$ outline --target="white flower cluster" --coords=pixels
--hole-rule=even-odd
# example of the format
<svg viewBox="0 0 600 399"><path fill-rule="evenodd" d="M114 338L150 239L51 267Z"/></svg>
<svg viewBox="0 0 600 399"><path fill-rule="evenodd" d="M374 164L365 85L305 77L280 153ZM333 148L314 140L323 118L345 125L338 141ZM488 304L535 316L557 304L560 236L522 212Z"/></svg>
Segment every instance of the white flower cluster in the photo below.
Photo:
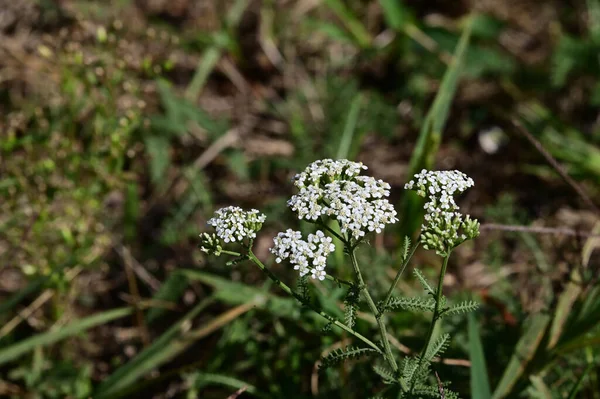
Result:
<svg viewBox="0 0 600 399"><path fill-rule="evenodd" d="M216 235L226 243L239 241L240 242L245 238L252 239L256 237L256 232L261 228L266 216L255 209L246 211L239 207L233 206L219 209L215 212L215 216L208 221L208 224L212 226L216 229Z"/></svg>
<svg viewBox="0 0 600 399"><path fill-rule="evenodd" d="M313 279L324 280L326 275L325 271L327 256L336 249L332 241L331 237L327 237L322 231L318 231L314 234L309 234L307 241L303 240L300 232L289 229L284 232L280 232L274 239L274 247L269 250L276 255L276 262L279 263L285 259L289 259L290 263L294 265L294 270L299 270L300 277L310 273Z"/></svg>
<svg viewBox="0 0 600 399"><path fill-rule="evenodd" d="M479 234L479 224L477 220L472 220L468 214L465 218L458 212L459 208L454 199L455 193L460 193L473 186L475 182L465 174L459 171L428 171L424 169L405 185L405 189L415 190L419 196L426 198L424 224L422 225L421 240L425 249L434 249L439 255L444 256L454 248L466 240L474 238Z"/></svg>
<svg viewBox="0 0 600 399"><path fill-rule="evenodd" d="M294 181L300 192L288 200L288 206L302 219L316 221L322 218L330 218L338 221L342 234L350 233L356 240L362 238L366 233L374 231L380 233L386 224L395 223L397 214L394 208L385 197L389 196L390 184L367 176L359 176L360 171L368 168L362 164L345 160L337 160L325 159L310 164L305 171L295 176Z"/></svg>
<svg viewBox="0 0 600 399"><path fill-rule="evenodd" d="M425 210L429 212L438 209L444 211L453 211L459 208L455 202L453 197L456 192L460 193L473 186L475 182L465 174L457 170L449 171L428 171L424 169L413 177L415 178L405 185L405 189L412 190L416 190L418 195L425 198L429 197L429 201L426 206Z"/></svg>

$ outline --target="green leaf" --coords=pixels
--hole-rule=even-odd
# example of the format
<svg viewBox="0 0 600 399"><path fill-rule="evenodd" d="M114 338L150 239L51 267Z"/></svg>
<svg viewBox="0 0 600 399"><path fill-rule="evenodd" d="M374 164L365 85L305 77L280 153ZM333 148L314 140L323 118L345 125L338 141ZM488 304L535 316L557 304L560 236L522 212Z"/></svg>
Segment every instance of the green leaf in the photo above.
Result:
<svg viewBox="0 0 600 399"><path fill-rule="evenodd" d="M219 374L207 373L196 373L194 376L194 380L193 385L198 388L212 384L216 384L230 387L234 389L238 389L245 388L245 392L260 398L265 398L268 397L258 392L256 387L248 383L235 378Z"/></svg>
<svg viewBox="0 0 600 399"><path fill-rule="evenodd" d="M471 362L470 377L471 397L485 399L492 399L491 387L489 382L485 358L479 330L479 326L474 314L468 314L468 327L469 353Z"/></svg>
<svg viewBox="0 0 600 399"><path fill-rule="evenodd" d="M0 350L0 365L15 359L33 350L38 347L50 345L69 337L76 335L96 326L108 323L113 320L121 318L131 314L132 308L118 308L81 319L74 322L57 330L43 333L34 336L20 341L12 345Z"/></svg>
<svg viewBox="0 0 600 399"><path fill-rule="evenodd" d="M266 290L235 282L207 273L191 269L180 269L180 272L185 275L191 280L200 281L214 288L214 298L230 305L240 305L256 299L258 308L266 309L275 316L296 320L301 316L301 310L296 300L289 298L283 298L272 294ZM307 317L313 317L316 321L321 319L312 312L307 314Z"/></svg>
<svg viewBox="0 0 600 399"><path fill-rule="evenodd" d="M216 44L207 48L202 55L194 75L186 91L185 96L189 101L194 101L197 99L206 83L209 76L222 56L222 49Z"/></svg>
<svg viewBox="0 0 600 399"><path fill-rule="evenodd" d="M497 387L496 388L492 397L494 399L506 398L511 392L518 380L521 378L526 367L535 354L545 333L550 321L550 315L540 313L531 315L525 323L528 327L518 342L514 352Z"/></svg>
<svg viewBox="0 0 600 399"><path fill-rule="evenodd" d="M574 269L571 273L570 279L565 288L559 297L556 308L554 311L552 322L550 329L550 334L547 349L552 349L559 340L568 318L573 313L573 306L582 291L581 279L580 274L578 269Z"/></svg>
<svg viewBox="0 0 600 399"><path fill-rule="evenodd" d="M472 27L472 17L463 31L455 51L452 62L446 71L435 99L423 122L416 145L411 158L407 175L409 179L422 169L431 169L440 144L442 139L442 133L448 117L452 100L455 95L468 46ZM423 201L415 192L406 191L400 207L400 220L404 221L401 227L403 236L412 236L417 229L421 222L423 211L422 207Z"/></svg>
<svg viewBox="0 0 600 399"><path fill-rule="evenodd" d="M388 26L395 30L399 32L403 29L405 24L408 22L410 16L407 9L401 0L378 0L384 13L384 18Z"/></svg>
<svg viewBox="0 0 600 399"><path fill-rule="evenodd" d="M410 237L406 236L405 236L401 254L402 256L402 261L404 262L407 260L411 246L411 241Z"/></svg>
<svg viewBox="0 0 600 399"><path fill-rule="evenodd" d="M536 391L537 396L534 397L544 399L552 399L554 398L549 388L546 384L541 376L537 375L533 375L529 377L533 387Z"/></svg>
<svg viewBox="0 0 600 399"><path fill-rule="evenodd" d="M389 302L388 309L399 309L397 308L413 311L420 312L424 312L428 311L433 312L435 307L435 300L432 298L427 299L423 298L414 298L396 297L392 297Z"/></svg>
<svg viewBox="0 0 600 399"><path fill-rule="evenodd" d="M352 328L355 324L357 311L358 311L358 304L360 297L358 287L353 286L348 289L348 291L344 301L344 319L346 325Z"/></svg>
<svg viewBox="0 0 600 399"><path fill-rule="evenodd" d="M138 379L146 374L153 369L168 361L187 348L193 341L189 339L182 339L183 324L190 321L195 317L207 306L213 301L212 298L207 298L199 303L176 323L172 326L149 346L128 362L116 370L99 385L93 397L97 399L118 397L118 394L132 385Z"/></svg>
<svg viewBox="0 0 600 399"><path fill-rule="evenodd" d="M435 295L435 290L430 286L425 277L420 270L416 269L415 268L413 272L415 276L419 281L425 290L430 294Z"/></svg>
<svg viewBox="0 0 600 399"><path fill-rule="evenodd" d="M376 349L368 348L361 348L349 346L342 349L337 349L333 351L323 358L322 357L321 362L320 369L325 369L331 367L344 361L350 359L361 357L367 355L371 353L377 353Z"/></svg>
<svg viewBox="0 0 600 399"><path fill-rule="evenodd" d="M441 315L445 317L450 316L458 315L464 313L472 312L478 309L479 305L476 301L464 301L447 309L443 311Z"/></svg>
<svg viewBox="0 0 600 399"><path fill-rule="evenodd" d="M430 361L436 356L443 354L448 347L450 343L450 335L446 333L439 337L433 344L429 346L425 355L426 360Z"/></svg>
<svg viewBox="0 0 600 399"><path fill-rule="evenodd" d="M394 374L392 370L385 366L376 365L372 367L376 374L378 374L382 379L385 384L395 384L397 379Z"/></svg>

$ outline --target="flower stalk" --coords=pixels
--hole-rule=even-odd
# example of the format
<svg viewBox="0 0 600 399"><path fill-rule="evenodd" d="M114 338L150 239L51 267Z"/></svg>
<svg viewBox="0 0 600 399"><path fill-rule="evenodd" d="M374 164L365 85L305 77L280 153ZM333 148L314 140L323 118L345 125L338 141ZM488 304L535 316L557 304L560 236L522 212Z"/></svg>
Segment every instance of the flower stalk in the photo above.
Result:
<svg viewBox="0 0 600 399"><path fill-rule="evenodd" d="M252 261L257 266L277 285L285 292L296 299L308 308L329 322L349 333L375 350L379 353L382 353L381 349L373 342L348 326L344 324L317 308L307 301L300 295L295 292L288 286L284 283L263 264L254 254L250 249L248 253L248 259Z"/></svg>
<svg viewBox="0 0 600 399"><path fill-rule="evenodd" d="M437 289L435 293L435 303L434 310L431 321L429 326L424 345L420 353L419 360L419 367L421 366L425 357L432 340L434 330L438 320L440 319L442 310L441 305L443 294L443 283L447 268L447 267L451 252L448 252L444 258L438 281ZM414 388L416 380L414 378L411 384L411 393Z"/></svg>

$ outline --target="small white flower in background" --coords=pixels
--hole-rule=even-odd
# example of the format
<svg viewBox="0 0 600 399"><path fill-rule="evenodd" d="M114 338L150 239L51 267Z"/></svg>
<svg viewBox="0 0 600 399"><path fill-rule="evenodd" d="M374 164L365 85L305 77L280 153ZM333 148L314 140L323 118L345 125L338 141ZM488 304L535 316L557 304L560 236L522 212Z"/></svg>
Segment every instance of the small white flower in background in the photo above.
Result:
<svg viewBox="0 0 600 399"><path fill-rule="evenodd" d="M235 242L240 242L246 238L252 239L256 238L256 232L260 230L262 223L266 220L266 216L255 209L246 211L239 207L234 206L230 206L216 211L214 217L209 220L208 224L212 226L216 229L216 235L226 243Z"/></svg>
<svg viewBox="0 0 600 399"><path fill-rule="evenodd" d="M426 213L422 227L421 238L424 248L434 250L441 256L447 255L449 251L468 239L476 238L479 234L479 222L457 212L459 208L453 197L456 193L461 193L474 185L474 181L462 172L456 170L452 171L428 171L424 169L419 173L406 185L404 189L415 190L418 195L427 199L424 208Z"/></svg>
<svg viewBox="0 0 600 399"><path fill-rule="evenodd" d="M313 222L326 218L337 220L343 234L350 233L355 239L359 239L369 232L381 232L386 224L398 222L396 211L386 198L390 193L390 184L367 176L359 176L360 171L368 169L364 164L345 160L336 160L326 159L313 162L302 172L294 177L294 183L299 189L299 193L293 196L288 202L288 206L297 214L299 219L305 219Z"/></svg>
<svg viewBox="0 0 600 399"><path fill-rule="evenodd" d="M335 250L335 246L332 242L331 237L327 237L322 231L318 231L314 234L309 234L306 241L302 239L302 234L298 231L294 231L289 229L284 232L280 232L274 239L274 247L269 250L276 255L276 262L280 263L287 258L296 271L297 269L302 277L310 272L313 279L324 280L326 275L325 268L328 255Z"/></svg>

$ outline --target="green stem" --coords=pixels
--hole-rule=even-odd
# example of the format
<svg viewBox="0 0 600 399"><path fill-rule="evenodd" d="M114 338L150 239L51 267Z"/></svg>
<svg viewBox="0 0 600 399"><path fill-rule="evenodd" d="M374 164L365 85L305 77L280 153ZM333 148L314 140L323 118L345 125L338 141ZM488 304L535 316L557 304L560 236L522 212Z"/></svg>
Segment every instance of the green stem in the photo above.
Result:
<svg viewBox="0 0 600 399"><path fill-rule="evenodd" d="M325 319L362 341L366 344L380 353L382 353L380 348L370 340L346 325L340 322L331 316L316 308L301 296L293 291L291 288L281 281L255 256L251 250L248 253L249 259L253 262L277 285L284 291L295 298L304 305Z"/></svg>
<svg viewBox="0 0 600 399"><path fill-rule="evenodd" d="M234 256L238 257L242 255L241 254L237 252L225 250L221 250L221 254L225 254Z"/></svg>
<svg viewBox="0 0 600 399"><path fill-rule="evenodd" d="M375 317L379 328L385 352L385 358L395 374L398 370L398 367L394 357L391 351L391 349L387 334L386 328L381 316L378 311L378 309L366 287L356 258L354 249L350 249L349 253L356 277L359 289L364 296L371 311Z"/></svg>
<svg viewBox="0 0 600 399"><path fill-rule="evenodd" d="M450 250L444 259L442 266L439 277L437 290L435 294L435 305L433 314L431 322L427 334L425 343L421 351L418 365L416 371L421 367L422 363L430 344L436 324L440 317L441 313L440 305L442 297L443 283L448 263L450 256L451 252ZM413 380L411 384L411 393L414 388L416 380L413 376Z"/></svg>
<svg viewBox="0 0 600 399"><path fill-rule="evenodd" d="M325 223L321 220L319 220L318 223L319 225L328 231L333 235L339 240L344 243L346 243L346 241L344 237L339 234Z"/></svg>
<svg viewBox="0 0 600 399"><path fill-rule="evenodd" d="M333 281L341 285L353 286L353 283L350 282L345 280L339 279L335 277L328 274L324 277L326 277L326 279Z"/></svg>
<svg viewBox="0 0 600 399"><path fill-rule="evenodd" d="M407 266L420 244L420 241L417 241L404 261L396 275L394 280L387 293L382 306L379 313L383 313L389 304L392 294L403 273Z"/></svg>

